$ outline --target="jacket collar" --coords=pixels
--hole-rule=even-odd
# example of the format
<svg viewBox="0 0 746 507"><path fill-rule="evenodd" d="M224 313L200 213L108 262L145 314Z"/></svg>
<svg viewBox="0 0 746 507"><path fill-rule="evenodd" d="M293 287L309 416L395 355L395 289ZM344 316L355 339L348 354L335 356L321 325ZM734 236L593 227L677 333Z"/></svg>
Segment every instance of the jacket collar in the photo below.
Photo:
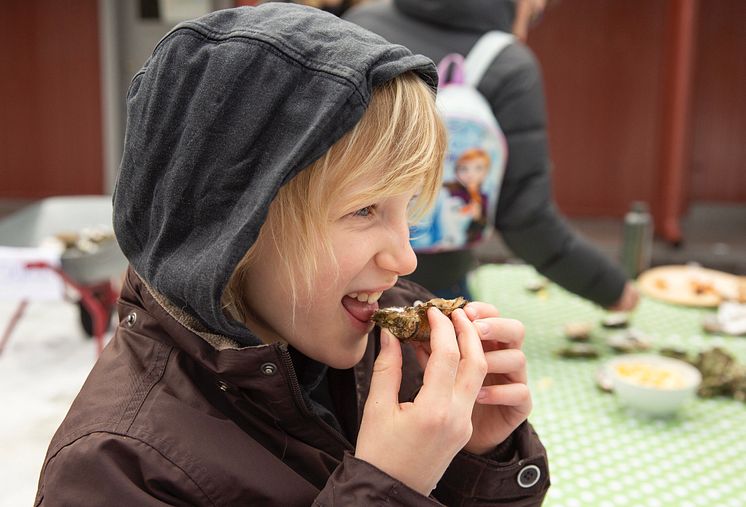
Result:
<svg viewBox="0 0 746 507"><path fill-rule="evenodd" d="M256 378L266 375L262 370L262 364L271 363L277 366L287 354L287 345L281 343L269 344L258 343L250 346L243 345L233 338L211 332L189 313L183 311L145 283L130 266L122 290L122 300L142 309L146 313L142 331L158 340L166 342L184 352L200 365L213 373L219 378L237 386L250 387Z"/></svg>
<svg viewBox="0 0 746 507"><path fill-rule="evenodd" d="M262 344L247 346L229 337L210 332L191 315L181 310L151 288L130 266L122 291L122 299L142 308L150 319L141 325L147 326L147 334L176 347L228 385L242 389L255 390L260 386L266 385L267 376L281 375L289 379L286 384L307 402L311 411L315 408L309 401L309 393L318 386L327 370L327 366L309 358L284 343ZM371 369L375 353L371 342L363 359L355 368L364 377L364 372ZM362 394L362 387L358 387L358 395Z"/></svg>

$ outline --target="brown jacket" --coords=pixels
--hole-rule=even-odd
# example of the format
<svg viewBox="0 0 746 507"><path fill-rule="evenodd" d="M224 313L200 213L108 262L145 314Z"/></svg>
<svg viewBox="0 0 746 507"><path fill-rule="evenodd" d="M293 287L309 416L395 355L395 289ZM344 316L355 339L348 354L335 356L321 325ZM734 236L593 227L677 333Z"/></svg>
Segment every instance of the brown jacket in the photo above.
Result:
<svg viewBox="0 0 746 507"><path fill-rule="evenodd" d="M327 505L488 505L539 505L549 485L546 452L528 423L521 425L494 456L503 462L461 452L454 460L431 498L426 498L371 465L353 457L354 445L343 434L356 435L378 345L376 333L362 361L351 371L330 370L326 376L339 424L329 424L313 406L298 380L288 349L281 344L239 348L228 338L201 331L197 323L151 292L133 271L129 271L119 305L120 324L50 444L41 475L35 505L267 505L290 506ZM420 373L411 351L406 350L401 399L412 399L419 385ZM383 298L383 304L403 304L424 295L416 285L402 281ZM532 480L538 466L539 480L531 487L521 487Z"/></svg>

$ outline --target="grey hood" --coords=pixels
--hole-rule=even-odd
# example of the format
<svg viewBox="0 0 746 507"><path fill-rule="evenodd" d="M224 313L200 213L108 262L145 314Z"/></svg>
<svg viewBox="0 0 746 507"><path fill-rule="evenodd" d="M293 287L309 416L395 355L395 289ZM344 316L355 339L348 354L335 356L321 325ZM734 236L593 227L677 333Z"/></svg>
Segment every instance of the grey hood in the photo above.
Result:
<svg viewBox="0 0 746 507"><path fill-rule="evenodd" d="M411 17L451 29L470 31L480 33L491 30L510 32L515 15L515 0L394 0L394 5L402 12Z"/></svg>
<svg viewBox="0 0 746 507"><path fill-rule="evenodd" d="M259 7L223 10L177 26L161 40L142 69L133 78L127 97L127 124L124 151L114 197L114 229L122 250L139 276L174 305L194 316L209 330L248 345L259 342L246 327L226 316L220 306L221 295L235 266L256 239L271 202L282 184L315 160L362 118L374 87L406 71L415 71L434 89L438 75L430 60L332 15L299 5L271 3Z"/></svg>

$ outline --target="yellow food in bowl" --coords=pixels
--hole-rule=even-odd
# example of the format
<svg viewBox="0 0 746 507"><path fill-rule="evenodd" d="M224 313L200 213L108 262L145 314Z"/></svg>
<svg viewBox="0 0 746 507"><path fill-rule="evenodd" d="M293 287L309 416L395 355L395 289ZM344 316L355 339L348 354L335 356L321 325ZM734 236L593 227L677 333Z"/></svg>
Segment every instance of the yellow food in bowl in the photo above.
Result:
<svg viewBox="0 0 746 507"><path fill-rule="evenodd" d="M642 386L660 389L681 389L687 385L683 376L677 372L658 366L646 363L638 362L618 363L615 368L618 375L629 381Z"/></svg>

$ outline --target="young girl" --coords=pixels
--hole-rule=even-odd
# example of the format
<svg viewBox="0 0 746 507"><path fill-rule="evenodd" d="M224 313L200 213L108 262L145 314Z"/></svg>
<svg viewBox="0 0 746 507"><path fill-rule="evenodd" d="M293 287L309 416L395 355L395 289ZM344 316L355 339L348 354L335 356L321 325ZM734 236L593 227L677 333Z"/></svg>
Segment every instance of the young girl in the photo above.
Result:
<svg viewBox="0 0 746 507"><path fill-rule="evenodd" d="M474 302L449 317L430 309L431 340L427 347L402 345L387 332L374 330L369 317L380 306L407 305L431 295L412 283L397 280L415 269L415 256L408 243L408 226L430 203L439 185L444 133L434 107L435 68L425 59L321 11L287 4L267 4L260 7L221 11L174 28L158 45L129 88L125 149L114 201L116 235L131 264L119 303L121 322L50 445L40 479L36 505L399 505L540 504L549 484L545 451L525 419L531 410L519 322L499 318L493 306Z"/></svg>

